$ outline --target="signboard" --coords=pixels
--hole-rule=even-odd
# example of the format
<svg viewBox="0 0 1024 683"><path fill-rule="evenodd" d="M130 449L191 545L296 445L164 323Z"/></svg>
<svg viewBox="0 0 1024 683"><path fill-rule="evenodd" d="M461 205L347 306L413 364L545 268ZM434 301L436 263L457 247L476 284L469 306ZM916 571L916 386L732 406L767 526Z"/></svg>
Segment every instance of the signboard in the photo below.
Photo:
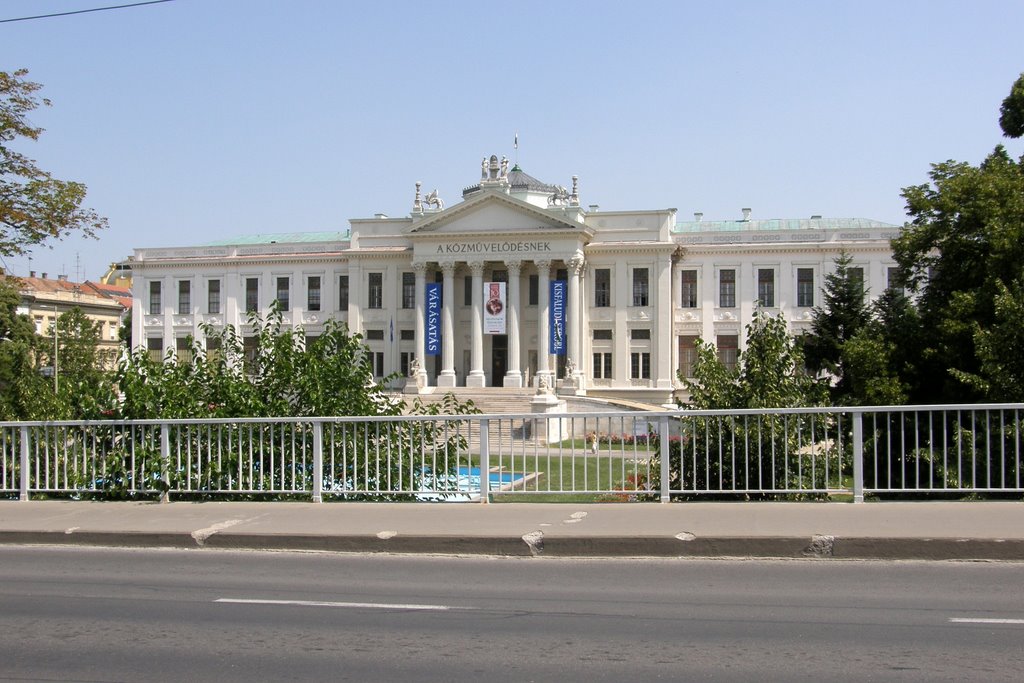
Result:
<svg viewBox="0 0 1024 683"><path fill-rule="evenodd" d="M485 282L483 296L484 307L483 328L485 334L506 334L506 282Z"/></svg>
<svg viewBox="0 0 1024 683"><path fill-rule="evenodd" d="M565 335L565 319L567 292L567 282L563 280L552 280L550 284L550 353L554 355L565 355L566 350Z"/></svg>
<svg viewBox="0 0 1024 683"><path fill-rule="evenodd" d="M427 283L425 291L426 306L425 311L425 355L430 356L437 356L441 354L441 316L442 296L441 283Z"/></svg>

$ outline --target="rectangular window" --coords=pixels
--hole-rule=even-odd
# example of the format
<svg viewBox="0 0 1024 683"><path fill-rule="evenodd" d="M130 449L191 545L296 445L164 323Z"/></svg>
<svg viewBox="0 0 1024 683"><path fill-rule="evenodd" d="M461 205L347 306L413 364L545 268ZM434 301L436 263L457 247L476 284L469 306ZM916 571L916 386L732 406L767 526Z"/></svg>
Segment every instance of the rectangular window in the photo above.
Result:
<svg viewBox="0 0 1024 683"><path fill-rule="evenodd" d="M349 275L339 275L338 302L338 307L340 311L347 312L349 305Z"/></svg>
<svg viewBox="0 0 1024 683"><path fill-rule="evenodd" d="M191 312L191 281L187 280L182 280L178 282L178 315L189 315Z"/></svg>
<svg viewBox="0 0 1024 683"><path fill-rule="evenodd" d="M276 299L279 310L286 311L290 309L290 281L288 277L276 277Z"/></svg>
<svg viewBox="0 0 1024 683"><path fill-rule="evenodd" d="M649 305L649 273L647 268L633 268L632 275L633 280L632 285L633 294L632 301L632 306L644 307Z"/></svg>
<svg viewBox="0 0 1024 683"><path fill-rule="evenodd" d="M255 363L257 357L258 345L258 337L243 337L243 362L246 367L251 370L251 366Z"/></svg>
<svg viewBox="0 0 1024 683"><path fill-rule="evenodd" d="M538 306L539 275L533 274L528 277L528 306Z"/></svg>
<svg viewBox="0 0 1024 683"><path fill-rule="evenodd" d="M492 272L491 279L492 282L508 283L508 270L496 270Z"/></svg>
<svg viewBox="0 0 1024 683"><path fill-rule="evenodd" d="M632 329L630 332L630 339L636 341L649 341L651 338L651 333L650 329Z"/></svg>
<svg viewBox="0 0 1024 683"><path fill-rule="evenodd" d="M613 333L611 329L593 329L593 340L613 340Z"/></svg>
<svg viewBox="0 0 1024 683"><path fill-rule="evenodd" d="M697 336L680 336L679 341L679 376L683 378L692 378L697 355L696 352L696 344Z"/></svg>
<svg viewBox="0 0 1024 683"><path fill-rule="evenodd" d="M368 303L367 307L370 309L379 309L383 308L383 273L378 272L374 273L368 273Z"/></svg>
<svg viewBox="0 0 1024 683"><path fill-rule="evenodd" d="M221 293L220 289L221 281L218 279L208 281L208 295L207 310L208 314L218 314L222 311L220 309L221 303Z"/></svg>
<svg viewBox="0 0 1024 683"><path fill-rule="evenodd" d="M864 271L862 267L849 267L847 271L850 282L860 287L860 289L863 297L864 291Z"/></svg>
<svg viewBox="0 0 1024 683"><path fill-rule="evenodd" d="M400 357L400 372L403 377L407 377L409 376L411 364L415 354L412 352L401 352Z"/></svg>
<svg viewBox="0 0 1024 683"><path fill-rule="evenodd" d="M731 308L736 306L736 271L733 269L724 269L719 271L719 279L720 289L719 306L723 308Z"/></svg>
<svg viewBox="0 0 1024 683"><path fill-rule="evenodd" d="M464 306L471 306L473 302L473 278L469 276L463 278L464 286Z"/></svg>
<svg viewBox="0 0 1024 683"><path fill-rule="evenodd" d="M381 329L371 329L366 331L366 339L369 341L384 341L384 331Z"/></svg>
<svg viewBox="0 0 1024 683"><path fill-rule="evenodd" d="M160 315L164 312L162 310L161 291L161 282L157 281L151 281L149 284L149 315Z"/></svg>
<svg viewBox="0 0 1024 683"><path fill-rule="evenodd" d="M758 305L762 307L771 308L775 306L775 286L774 269L766 268L758 268Z"/></svg>
<svg viewBox="0 0 1024 683"><path fill-rule="evenodd" d="M599 352L593 354L593 377L596 379L612 379L612 353L608 352Z"/></svg>
<svg viewBox="0 0 1024 683"><path fill-rule="evenodd" d="M650 356L650 352L633 352L631 355L631 379L650 379L651 375Z"/></svg>
<svg viewBox="0 0 1024 683"><path fill-rule="evenodd" d="M176 343L175 353L178 364L189 364L192 362L193 352L189 343L189 339L184 337L179 337L175 339Z"/></svg>
<svg viewBox="0 0 1024 683"><path fill-rule="evenodd" d="M246 278L245 293L245 311L248 313L258 312L259 308L259 278Z"/></svg>
<svg viewBox="0 0 1024 683"><path fill-rule="evenodd" d="M594 287L595 295L595 299L594 303L595 307L611 307L611 270L606 268L595 269L595 283Z"/></svg>
<svg viewBox="0 0 1024 683"><path fill-rule="evenodd" d="M307 310L312 311L321 311L321 278L318 276L309 276L307 280Z"/></svg>
<svg viewBox="0 0 1024 683"><path fill-rule="evenodd" d="M717 338L717 344L718 358L725 367L730 370L735 368L738 358L738 335L719 335Z"/></svg>
<svg viewBox="0 0 1024 683"><path fill-rule="evenodd" d="M682 280L681 285L681 307L686 308L696 308L698 299L697 296L697 270L683 270L681 273Z"/></svg>
<svg viewBox="0 0 1024 683"><path fill-rule="evenodd" d="M809 308L814 306L814 270L811 268L797 268L797 306Z"/></svg>
<svg viewBox="0 0 1024 683"><path fill-rule="evenodd" d="M147 338L147 350L152 361L159 362L163 360L163 339L151 337L152 338Z"/></svg>
<svg viewBox="0 0 1024 683"><path fill-rule="evenodd" d="M411 329L401 329L400 332L400 341L415 341L415 330Z"/></svg>
<svg viewBox="0 0 1024 683"><path fill-rule="evenodd" d="M384 375L384 352L371 352L371 359L373 367L373 373L375 378L382 378Z"/></svg>
<svg viewBox="0 0 1024 683"><path fill-rule="evenodd" d="M221 349L221 337L208 337L206 340L206 357L209 362L217 362L222 358Z"/></svg>
<svg viewBox="0 0 1024 683"><path fill-rule="evenodd" d="M402 298L401 307L404 309L411 309L415 308L415 274L411 272L402 272Z"/></svg>
<svg viewBox="0 0 1024 683"><path fill-rule="evenodd" d="M904 281L898 267L887 267L887 287L901 294L905 295L906 291Z"/></svg>

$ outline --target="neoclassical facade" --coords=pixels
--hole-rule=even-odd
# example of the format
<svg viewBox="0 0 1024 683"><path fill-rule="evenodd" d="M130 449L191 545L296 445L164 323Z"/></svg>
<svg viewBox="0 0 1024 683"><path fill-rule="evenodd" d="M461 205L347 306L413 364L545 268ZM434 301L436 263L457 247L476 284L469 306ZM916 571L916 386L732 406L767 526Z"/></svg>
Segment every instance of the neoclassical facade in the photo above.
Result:
<svg viewBox="0 0 1024 683"><path fill-rule="evenodd" d="M666 403L691 369L695 339L713 340L726 363L734 362L756 308L784 318L795 334L807 328L825 277L841 250L848 251L871 297L882 293L896 274L888 242L900 227L864 219L753 219L745 208L740 219L727 221L679 220L676 209L609 211L581 204L575 175L569 188L543 183L494 156L482 162L479 182L463 191L461 201L447 207L435 191L423 196L418 182L409 216L352 219L348 231L256 235L185 248L136 249L132 260L134 305L133 336L156 355L188 353L187 337L203 340L202 324L236 326L246 338L250 312L265 314L276 301L287 325L301 326L308 337L316 337L330 317L363 336L379 378L399 373L425 393L440 387L523 387L547 384L562 392Z"/></svg>

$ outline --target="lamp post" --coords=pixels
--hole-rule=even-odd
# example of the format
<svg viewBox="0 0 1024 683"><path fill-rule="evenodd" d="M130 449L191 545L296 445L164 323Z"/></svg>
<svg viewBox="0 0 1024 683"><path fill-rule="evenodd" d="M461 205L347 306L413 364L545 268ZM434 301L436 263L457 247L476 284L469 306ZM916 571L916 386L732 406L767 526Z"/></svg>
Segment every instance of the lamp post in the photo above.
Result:
<svg viewBox="0 0 1024 683"><path fill-rule="evenodd" d="M57 304L55 301L54 306L54 351L53 366L54 388L54 395L56 396L58 392L58 319Z"/></svg>

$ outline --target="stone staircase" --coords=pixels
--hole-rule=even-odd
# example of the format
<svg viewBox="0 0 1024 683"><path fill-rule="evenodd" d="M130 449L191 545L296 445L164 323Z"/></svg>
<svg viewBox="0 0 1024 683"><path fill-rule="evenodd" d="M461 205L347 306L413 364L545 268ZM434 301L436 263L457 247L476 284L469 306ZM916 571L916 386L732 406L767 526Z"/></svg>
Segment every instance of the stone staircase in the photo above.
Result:
<svg viewBox="0 0 1024 683"><path fill-rule="evenodd" d="M447 389L438 388L432 394L422 394L415 397L403 396L408 404L412 404L413 398L419 398L424 405L428 405L441 402L447 393L451 393L461 402L471 401L481 413L491 415L519 415L531 412L530 402L536 391L532 389L479 388L455 387ZM492 425L489 436L490 448L492 452L509 453L533 443L531 426L523 424L528 420L518 418L511 420L502 420L499 425ZM471 451L475 453L479 452L479 421L470 424L469 442Z"/></svg>

